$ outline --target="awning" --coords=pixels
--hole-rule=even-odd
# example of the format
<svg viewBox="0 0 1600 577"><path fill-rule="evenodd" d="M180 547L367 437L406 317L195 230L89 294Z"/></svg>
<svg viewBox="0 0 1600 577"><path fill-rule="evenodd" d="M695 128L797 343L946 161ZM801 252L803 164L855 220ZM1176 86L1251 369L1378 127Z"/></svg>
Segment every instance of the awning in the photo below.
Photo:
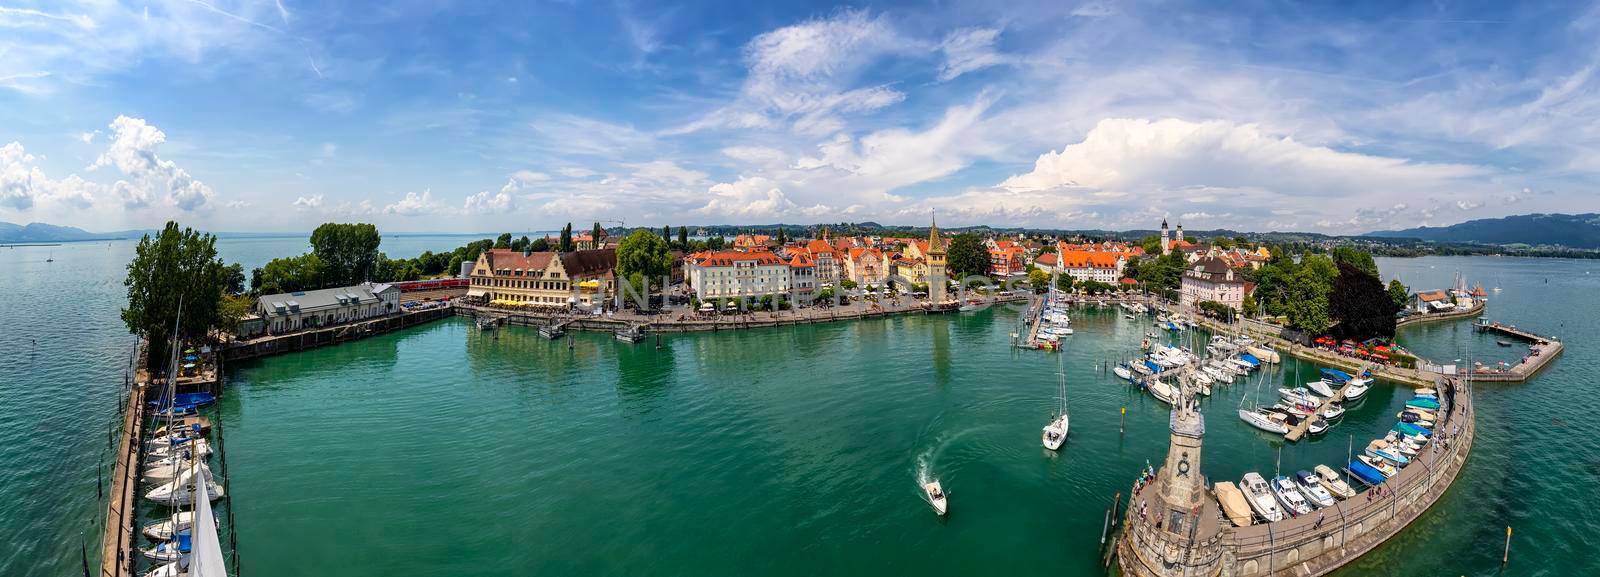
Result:
<svg viewBox="0 0 1600 577"><path fill-rule="evenodd" d="M600 286L600 281L596 280L586 280L578 283L580 288L589 289L598 289Z"/></svg>
<svg viewBox="0 0 1600 577"><path fill-rule="evenodd" d="M486 295L487 291L484 289L476 288L472 288L465 294L468 296L477 297Z"/></svg>

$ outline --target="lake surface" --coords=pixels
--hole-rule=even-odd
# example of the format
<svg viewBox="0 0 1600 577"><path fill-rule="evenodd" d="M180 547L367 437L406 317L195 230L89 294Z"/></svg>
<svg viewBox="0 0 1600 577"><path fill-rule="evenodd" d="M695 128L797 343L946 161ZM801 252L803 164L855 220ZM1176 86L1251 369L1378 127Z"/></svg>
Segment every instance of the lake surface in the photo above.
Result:
<svg viewBox="0 0 1600 577"><path fill-rule="evenodd" d="M519 326L484 335L459 318L345 345L235 365L218 411L224 420L242 569L252 575L911 574L1099 575L1098 540L1105 509L1147 462L1161 462L1167 446L1167 407L1103 374L1102 367L1132 353L1150 322L1090 309L1074 315L1077 332L1060 355L1008 347L1017 313L999 309L975 313L666 337L661 350L586 334L554 344ZM1477 258L1380 259L1380 268L1417 288L1445 287L1458 269L1494 292L1486 316L1564 338L1567 354L1530 383L1479 387L1479 437L1464 475L1438 505L1404 533L1343 574L1498 574L1506 524L1517 528L1508 575L1565 575L1596 571L1590 548L1600 532L1588 490L1600 475L1600 440L1593 435L1597 308L1585 304L1600 286L1591 261ZM84 530L92 552L99 513L94 475L115 416L114 401L131 342L116 317L130 243L55 247L49 265L43 248L0 250L3 333L0 337L0 476L8 498L0 502L0 574L75 574ZM1233 413L1259 387L1254 381L1222 387L1202 405L1209 424L1201 470L1212 478L1234 480L1255 469L1287 471L1343 461L1348 449L1387 430L1407 391L1384 383L1323 437L1291 445L1243 425ZM1400 340L1429 359L1513 359L1518 355L1460 322L1407 328ZM1039 446L1064 368L1073 430L1059 455ZM223 255L247 265L304 249L299 239L222 241ZM952 495L950 517L937 519L916 490L924 476L940 477ZM1263 391L1313 378L1317 367L1289 361L1259 386ZM441 237L415 249L448 250L473 237Z"/></svg>

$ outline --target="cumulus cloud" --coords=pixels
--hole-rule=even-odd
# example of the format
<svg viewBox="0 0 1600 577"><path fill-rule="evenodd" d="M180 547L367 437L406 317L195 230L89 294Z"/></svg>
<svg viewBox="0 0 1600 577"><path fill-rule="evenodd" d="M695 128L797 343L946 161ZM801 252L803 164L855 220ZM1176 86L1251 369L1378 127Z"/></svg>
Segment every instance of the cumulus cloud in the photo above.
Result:
<svg viewBox="0 0 1600 577"><path fill-rule="evenodd" d="M432 214L439 211L440 207L431 196L431 189L426 189L420 193L407 192L402 200L386 205L382 210L386 214L405 216L420 216Z"/></svg>
<svg viewBox="0 0 1600 577"><path fill-rule="evenodd" d="M766 165L771 164L784 164L789 156L781 150L774 148L762 146L730 146L721 149L722 154L732 159L743 162Z"/></svg>
<svg viewBox="0 0 1600 577"><path fill-rule="evenodd" d="M35 196L38 192L35 181L44 179L42 171L34 165L35 157L27 152L19 142L11 142L0 148L0 205L19 210L26 210L33 206Z"/></svg>
<svg viewBox="0 0 1600 577"><path fill-rule="evenodd" d="M324 195L318 195L309 196L300 196L291 204L295 209L304 211L318 209L322 207L324 203Z"/></svg>
<svg viewBox="0 0 1600 577"><path fill-rule="evenodd" d="M160 158L156 153L156 148L167 140L165 133L142 119L119 115L109 126L111 131L107 150L101 154L88 169L93 170L104 167L114 167L128 179L118 181L114 186L120 196L132 207L149 205L152 199L162 194L174 206L186 211L193 211L204 207L214 196L213 190L171 161Z"/></svg>
<svg viewBox="0 0 1600 577"><path fill-rule="evenodd" d="M777 217L798 208L774 182L763 177L741 178L731 183L718 183L708 189L710 200L695 212L710 216L741 218L758 218Z"/></svg>

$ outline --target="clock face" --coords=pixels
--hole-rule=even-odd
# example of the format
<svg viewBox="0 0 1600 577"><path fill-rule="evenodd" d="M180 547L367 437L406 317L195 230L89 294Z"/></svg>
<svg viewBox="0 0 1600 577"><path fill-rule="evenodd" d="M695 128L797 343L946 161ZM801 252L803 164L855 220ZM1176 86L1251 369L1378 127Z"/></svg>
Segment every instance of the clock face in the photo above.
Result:
<svg viewBox="0 0 1600 577"><path fill-rule="evenodd" d="M1177 466L1178 476L1183 477L1187 477L1190 470L1190 465L1187 453L1188 452L1180 453L1180 460Z"/></svg>

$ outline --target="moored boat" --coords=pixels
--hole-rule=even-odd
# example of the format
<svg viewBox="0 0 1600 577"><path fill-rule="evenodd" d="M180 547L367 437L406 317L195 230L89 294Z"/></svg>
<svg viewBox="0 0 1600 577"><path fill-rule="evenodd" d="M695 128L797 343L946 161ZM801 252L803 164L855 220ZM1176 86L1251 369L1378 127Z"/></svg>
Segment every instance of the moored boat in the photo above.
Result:
<svg viewBox="0 0 1600 577"><path fill-rule="evenodd" d="M1317 394L1326 397L1330 397L1334 394L1333 390L1325 380L1318 380L1316 381L1310 381L1305 384L1306 387Z"/></svg>
<svg viewBox="0 0 1600 577"><path fill-rule="evenodd" d="M1276 434L1286 434L1289 428L1284 419L1282 414L1259 410L1252 410L1240 408L1238 413L1241 420L1259 429Z"/></svg>
<svg viewBox="0 0 1600 577"><path fill-rule="evenodd" d="M1258 472L1248 472L1243 477L1240 486L1248 500L1251 508L1262 518L1268 522L1275 522L1285 519L1285 514L1273 496L1271 490L1266 482Z"/></svg>
<svg viewBox="0 0 1600 577"><path fill-rule="evenodd" d="M1382 483L1387 477L1383 472L1364 461L1368 457L1362 456L1360 458L1350 461L1346 469L1350 473L1353 478L1366 485L1371 486L1376 486Z"/></svg>
<svg viewBox="0 0 1600 577"><path fill-rule="evenodd" d="M1224 513L1233 524L1240 527L1252 525L1254 521L1254 514L1243 492L1233 483L1229 481L1222 481L1214 484L1214 492Z"/></svg>
<svg viewBox="0 0 1600 577"><path fill-rule="evenodd" d="M1319 508L1332 507L1335 503L1334 498L1321 484L1318 476L1309 471L1301 470L1296 473L1294 477L1297 487L1304 497Z"/></svg>
<svg viewBox="0 0 1600 577"><path fill-rule="evenodd" d="M1113 373L1120 378L1130 381L1134 379L1132 372L1125 366L1120 365L1113 368Z"/></svg>
<svg viewBox="0 0 1600 577"><path fill-rule="evenodd" d="M1312 505L1306 500L1304 496L1296 487L1295 482L1285 476L1280 475L1272 480L1270 486L1273 494L1284 508L1292 515L1297 516L1311 513L1313 509Z"/></svg>
<svg viewBox="0 0 1600 577"><path fill-rule="evenodd" d="M1355 456L1360 462L1377 471L1386 479L1393 476L1398 473L1398 469L1388 462L1372 456L1363 454Z"/></svg>
<svg viewBox="0 0 1600 577"><path fill-rule="evenodd" d="M143 528L142 533L147 537L156 541L165 541L170 540L179 532L186 531L193 525L193 511L177 512L165 520L147 525Z"/></svg>
<svg viewBox="0 0 1600 577"><path fill-rule="evenodd" d="M1355 492L1336 472L1326 465L1319 464L1314 468L1314 472L1318 475L1319 481L1325 490L1335 497L1342 499L1347 499L1355 496Z"/></svg>

